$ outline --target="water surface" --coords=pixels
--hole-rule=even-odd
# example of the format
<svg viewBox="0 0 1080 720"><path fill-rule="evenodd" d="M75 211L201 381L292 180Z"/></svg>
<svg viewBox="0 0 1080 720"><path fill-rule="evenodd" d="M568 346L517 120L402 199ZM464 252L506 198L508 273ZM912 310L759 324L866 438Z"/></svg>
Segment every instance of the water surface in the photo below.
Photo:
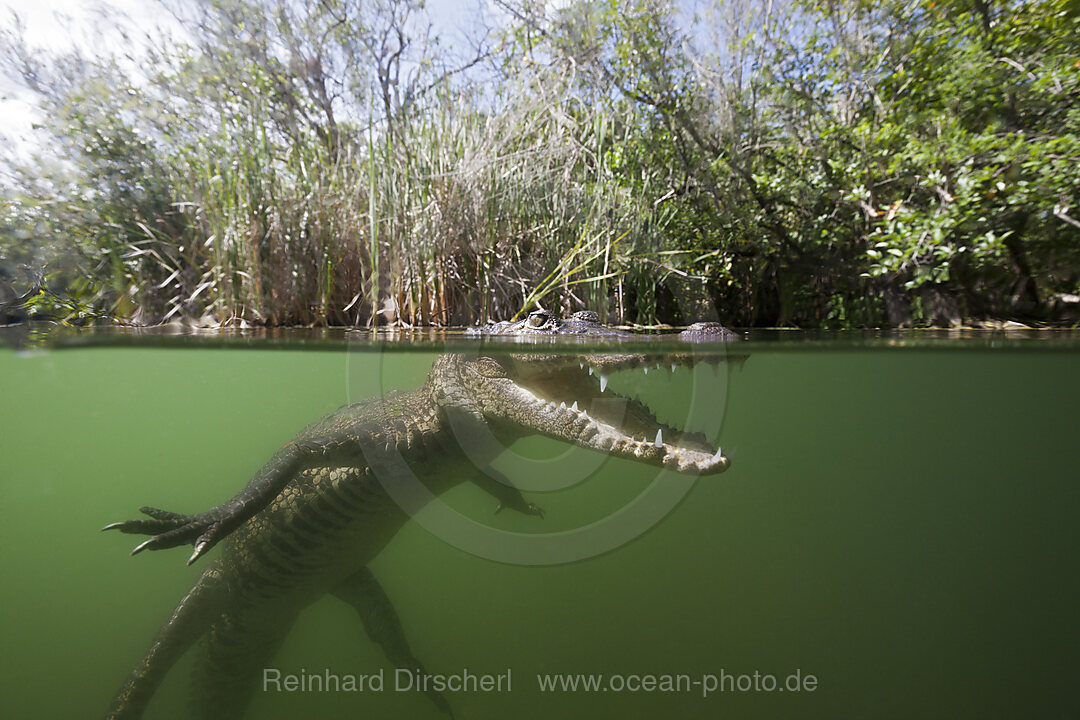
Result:
<svg viewBox="0 0 1080 720"><path fill-rule="evenodd" d="M878 335L810 337L784 333L782 342L761 335L738 349L750 356L715 373L708 366L612 377L613 387L643 396L663 418L686 420L721 444L734 462L728 473L696 480L683 501L653 528L612 552L565 565L527 566L499 563L462 551L410 522L372 566L397 608L414 650L433 673L512 673L512 690L447 694L458 718L641 717L759 718L1077 716L1080 651L1078 532L1080 443L1076 443L1080 348L1070 334ZM11 717L97 717L198 572L182 549L128 556L133 537L97 532L103 524L131 517L144 503L185 512L204 509L231 496L271 454L305 425L348 401L420 384L446 337L429 336L407 346L349 336L168 338L109 333L69 335L59 346L20 352L0 349L0 563L3 622L0 657L6 712ZM526 493L547 512L544 519L494 511L494 501L468 481L446 494L450 507L493 528L520 533L562 532L610 516L659 479L683 480L628 461L607 458L582 481L559 491ZM349 607L327 597L308 609L274 662L283 673L394 674ZM248 717L444 717L419 693L386 691L361 693L258 693ZM611 678L752 676L814 675L814 688L790 692L622 690ZM147 718L185 718L189 657L172 671ZM567 450L555 441L529 437L510 449L541 477ZM543 692L536 676L555 672L600 675L608 691ZM582 450L571 462L595 461Z"/></svg>

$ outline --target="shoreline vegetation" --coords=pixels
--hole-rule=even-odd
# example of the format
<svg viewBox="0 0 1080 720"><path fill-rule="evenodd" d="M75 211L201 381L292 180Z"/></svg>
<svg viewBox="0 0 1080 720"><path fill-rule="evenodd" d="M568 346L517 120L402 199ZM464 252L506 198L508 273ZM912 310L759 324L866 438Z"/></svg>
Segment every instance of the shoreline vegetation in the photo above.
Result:
<svg viewBox="0 0 1080 720"><path fill-rule="evenodd" d="M807 327L1075 325L1080 319L1080 4L1072 0L814 0L665 2L491 0L468 22L470 41L441 38L416 0L212 0L161 4L183 32L132 32L111 57L29 47L17 18L0 28L0 66L42 110L34 150L0 149L0 317L7 320L48 318L70 324L229 326L460 326L516 317L538 304L562 312L591 308L613 324L646 326L714 319L733 327Z"/></svg>

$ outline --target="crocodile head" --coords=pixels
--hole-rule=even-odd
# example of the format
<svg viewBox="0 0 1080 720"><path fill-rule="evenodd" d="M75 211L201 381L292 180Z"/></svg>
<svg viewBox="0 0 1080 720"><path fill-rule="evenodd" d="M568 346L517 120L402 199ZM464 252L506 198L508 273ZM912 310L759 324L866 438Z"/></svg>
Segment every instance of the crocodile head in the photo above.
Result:
<svg viewBox="0 0 1080 720"><path fill-rule="evenodd" d="M503 321L468 330L466 334L472 336L511 336L523 338L541 336L589 336L599 338L619 338L638 341L647 340L670 340L675 338L688 342L702 341L721 342L737 341L740 337L715 322L696 323L677 335L646 336L618 331L601 323L598 314L592 311L579 311L564 319L546 310L538 310L529 314L525 319L515 322Z"/></svg>
<svg viewBox="0 0 1080 720"><path fill-rule="evenodd" d="M658 365L690 365L702 360L722 361L723 355L704 356L690 351L672 353L669 346L655 352L588 351L581 353L522 352L486 346L476 355L447 355L434 364L430 381L440 405L462 411L479 421L521 434L536 433L617 456L685 473L710 474L726 471L730 463L718 448L711 447L703 435L663 424L643 402L619 395L608 388L608 376L629 369L647 372ZM498 323L471 333L475 335L512 335L524 338L543 335L575 335L606 339L615 338L649 342L648 337L615 331L599 323L594 313L580 313L562 320L545 311L537 311L519 323ZM689 343L700 341L730 341L736 336L715 323L698 324L678 335L659 338Z"/></svg>

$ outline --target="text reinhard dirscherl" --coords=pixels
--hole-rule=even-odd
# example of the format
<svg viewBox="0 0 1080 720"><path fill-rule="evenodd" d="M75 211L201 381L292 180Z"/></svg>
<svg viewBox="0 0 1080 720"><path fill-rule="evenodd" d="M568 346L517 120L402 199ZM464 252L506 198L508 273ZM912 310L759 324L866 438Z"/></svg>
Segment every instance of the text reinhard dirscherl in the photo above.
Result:
<svg viewBox="0 0 1080 720"><path fill-rule="evenodd" d="M296 673L284 673L278 668L264 668L262 687L263 692L382 692L388 690L399 692L510 692L512 688L512 675L509 667L502 673L475 673L467 669L447 674L427 674L405 668L398 668L393 672L392 685L387 685L386 673L382 669L370 674L333 673L329 668L319 672L311 672L302 668Z"/></svg>
<svg viewBox="0 0 1080 720"><path fill-rule="evenodd" d="M703 698L718 693L811 693L818 689L818 677L798 669L786 676L759 672L735 674L722 669L717 673L703 673L696 675L682 673L642 674L540 674L536 676L538 689L544 693L586 693L603 692L624 693L699 693ZM335 673L328 668L316 673L300 667L299 672L285 673L276 668L264 668L262 687L263 692L423 692L512 692L512 673L510 667L500 673L475 673L466 668L456 673L430 674L400 667L393 672L392 685L387 684L387 673L382 669L370 674Z"/></svg>

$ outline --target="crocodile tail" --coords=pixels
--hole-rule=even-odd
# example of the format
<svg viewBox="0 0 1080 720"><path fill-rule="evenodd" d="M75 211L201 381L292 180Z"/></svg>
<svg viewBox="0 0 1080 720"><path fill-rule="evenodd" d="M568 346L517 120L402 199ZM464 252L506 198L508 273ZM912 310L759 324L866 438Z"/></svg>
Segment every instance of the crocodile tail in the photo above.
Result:
<svg viewBox="0 0 1080 720"><path fill-rule="evenodd" d="M141 718L158 687L175 663L207 630L212 622L221 612L222 602L220 573L216 564L207 569L174 609L169 619L159 631L146 654L129 675L113 700L106 714L106 720L124 720Z"/></svg>

